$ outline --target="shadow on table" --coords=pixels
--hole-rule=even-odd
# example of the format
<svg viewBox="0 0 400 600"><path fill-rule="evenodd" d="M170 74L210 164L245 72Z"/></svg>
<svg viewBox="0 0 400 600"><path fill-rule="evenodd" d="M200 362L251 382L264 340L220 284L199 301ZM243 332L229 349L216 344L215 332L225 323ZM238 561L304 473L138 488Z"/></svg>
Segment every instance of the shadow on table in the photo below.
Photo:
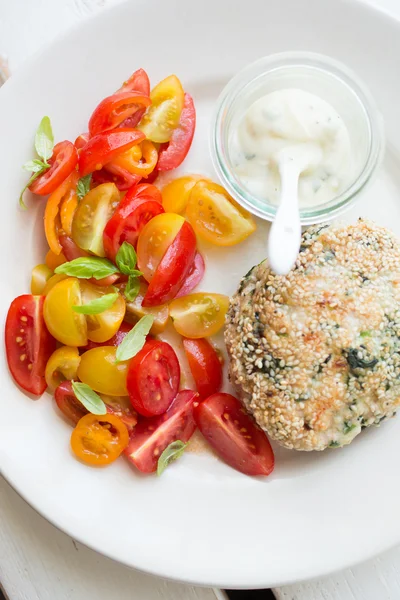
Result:
<svg viewBox="0 0 400 600"><path fill-rule="evenodd" d="M226 594L227 594L230 600L275 600L275 597L271 590L226 590Z"/></svg>

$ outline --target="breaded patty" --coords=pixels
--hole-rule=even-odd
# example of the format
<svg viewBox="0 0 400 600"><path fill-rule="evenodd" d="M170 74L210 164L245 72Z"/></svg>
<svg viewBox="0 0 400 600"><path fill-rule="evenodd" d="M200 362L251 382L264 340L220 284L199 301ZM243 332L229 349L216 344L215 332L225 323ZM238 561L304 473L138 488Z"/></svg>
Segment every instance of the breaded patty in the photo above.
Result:
<svg viewBox="0 0 400 600"><path fill-rule="evenodd" d="M360 220L354 225L313 226L303 235L300 253L295 266L287 276L277 276L272 273L266 261L255 267L242 279L239 289L232 299L227 317L225 339L230 359L230 374L244 404L260 426L274 439L286 447L301 450L319 450L348 444L365 427L380 423L384 418L393 416L400 402L400 243L389 231L370 222Z"/></svg>

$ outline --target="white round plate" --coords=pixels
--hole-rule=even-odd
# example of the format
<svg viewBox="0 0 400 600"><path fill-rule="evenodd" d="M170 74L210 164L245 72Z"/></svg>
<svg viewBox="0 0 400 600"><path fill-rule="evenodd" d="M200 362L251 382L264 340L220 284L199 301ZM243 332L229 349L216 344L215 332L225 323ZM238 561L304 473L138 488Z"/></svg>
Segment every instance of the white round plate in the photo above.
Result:
<svg viewBox="0 0 400 600"><path fill-rule="evenodd" d="M91 469L76 461L69 450L70 427L59 417L48 394L36 402L21 393L10 378L4 359L1 363L0 465L6 478L23 497L52 523L92 548L127 565L165 577L201 584L238 588L271 586L318 576L363 560L400 542L398 446L400 423L395 420L361 434L349 448L308 454L276 448L276 471L265 479L244 477L209 454L186 454L159 478L139 475L122 459L107 469ZM30 268L43 260L42 201L35 199L25 214L17 208L17 199L26 177L20 166L32 156L33 134L43 114L51 117L57 140L72 139L87 128L87 118L100 99L114 91L135 68L145 67L154 83L175 71L197 103L198 125L193 148L181 171L213 175L208 145L210 119L218 94L231 76L251 61L267 54L286 50L307 50L325 53L345 62L364 78L377 99L385 119L388 141L386 160L376 181L349 216L349 221L364 215L400 232L399 162L400 138L398 61L400 54L400 24L362 4L335 0L217 0L139 0L117 5L70 32L22 67L0 91L0 195L2 202L0 226L2 288L0 308L4 320L10 301L16 296L29 290ZM201 289L232 294L242 274L264 257L267 224L260 222L257 234L233 249L206 249L207 273Z"/></svg>

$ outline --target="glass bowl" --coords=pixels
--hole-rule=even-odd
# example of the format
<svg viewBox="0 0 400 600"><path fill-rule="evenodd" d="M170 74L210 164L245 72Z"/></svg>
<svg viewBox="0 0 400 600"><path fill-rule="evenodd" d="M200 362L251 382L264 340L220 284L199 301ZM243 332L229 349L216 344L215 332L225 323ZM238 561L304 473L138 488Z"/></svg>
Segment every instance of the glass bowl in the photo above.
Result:
<svg viewBox="0 0 400 600"><path fill-rule="evenodd" d="M343 120L349 132L354 162L353 178L347 188L328 202L316 206L300 207L301 224L305 225L330 220L340 215L354 204L360 193L370 181L383 157L384 141L383 120L369 91L355 73L334 59L319 54L304 52L286 52L265 57L251 64L230 80L218 99L216 112L212 123L211 142L211 153L214 166L223 185L238 203L252 213L266 220L273 221L277 206L251 193L235 174L231 153L233 136L246 111L256 100L273 91L288 88L298 88L319 96L334 107Z"/></svg>

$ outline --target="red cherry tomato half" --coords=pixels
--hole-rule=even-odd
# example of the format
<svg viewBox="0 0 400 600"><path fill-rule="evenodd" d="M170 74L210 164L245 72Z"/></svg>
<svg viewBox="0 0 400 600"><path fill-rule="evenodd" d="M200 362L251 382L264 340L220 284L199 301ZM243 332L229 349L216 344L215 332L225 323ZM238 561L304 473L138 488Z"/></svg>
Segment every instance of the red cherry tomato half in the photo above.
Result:
<svg viewBox="0 0 400 600"><path fill-rule="evenodd" d="M143 133L138 130L118 128L120 129L98 134L92 137L82 149L79 156L79 168L81 177L100 169L106 164L112 161L114 157L135 145L139 144L145 137Z"/></svg>
<svg viewBox="0 0 400 600"><path fill-rule="evenodd" d="M162 204L162 195L160 190L155 186L146 182L147 183L141 183L136 185L129 189L125 197L130 199L135 198L142 196L151 197L158 202Z"/></svg>
<svg viewBox="0 0 400 600"><path fill-rule="evenodd" d="M107 257L114 262L117 252L124 241L129 242L132 246L136 246L137 240L142 229L153 217L164 212L162 205L151 197L137 197L129 198L128 192L117 208L114 214L107 223L103 233L103 244Z"/></svg>
<svg viewBox="0 0 400 600"><path fill-rule="evenodd" d="M177 168L183 161L188 153L191 146L195 130L196 122L196 113L193 100L189 94L185 93L184 105L181 114L179 124L173 132L170 140L166 148L160 149L157 167L158 171L165 171Z"/></svg>
<svg viewBox="0 0 400 600"><path fill-rule="evenodd" d="M183 344L184 348L191 372L195 381L197 390L202 398L206 398L219 391L222 384L222 367L217 353L211 344L204 338L202 339L184 339Z"/></svg>
<svg viewBox="0 0 400 600"><path fill-rule="evenodd" d="M113 346L117 347L131 330L134 325L122 322L119 329L115 335L105 342L101 343L98 342L88 341L88 345L81 349L85 351L101 346Z"/></svg>
<svg viewBox="0 0 400 600"><path fill-rule="evenodd" d="M76 425L80 419L88 413L88 411L81 402L77 399L73 390L71 381L64 381L59 384L54 393L55 400L58 407L63 414L71 424Z"/></svg>
<svg viewBox="0 0 400 600"><path fill-rule="evenodd" d="M89 133L81 133L76 139L74 143L74 144L78 151L79 150L83 148L85 146L89 139Z"/></svg>
<svg viewBox="0 0 400 600"><path fill-rule="evenodd" d="M109 163L102 169L93 173L93 180L95 184L109 183L110 182L114 183L120 191L125 191L135 185L141 180L141 176L131 173L119 165L115 165L111 162Z"/></svg>
<svg viewBox="0 0 400 600"><path fill-rule="evenodd" d="M127 377L127 387L132 405L137 412L145 417L149 417L162 414L168 409L178 392L180 379L180 366L176 355L172 347L165 342L151 340L146 342L142 350L133 357L129 365Z"/></svg>
<svg viewBox="0 0 400 600"><path fill-rule="evenodd" d="M156 306L166 303L173 299L181 288L192 266L196 252L196 237L192 227L188 222L184 222L180 230L162 258L150 283L146 294L142 303L144 307Z"/></svg>
<svg viewBox="0 0 400 600"><path fill-rule="evenodd" d="M179 392L171 407L163 415L149 419L144 419L138 423L130 439L130 443L124 452L129 461L142 472L149 473L156 471L158 460L163 451L174 441L179 440L186 443L194 432L196 427L193 416L193 408L199 396L194 392L187 389Z"/></svg>
<svg viewBox="0 0 400 600"><path fill-rule="evenodd" d="M39 396L46 390L47 386L45 379L45 369L47 361L56 348L56 341L49 333L44 322L43 313L44 296L27 295L18 296L11 304L7 315L5 327L5 342L8 365L11 373L18 385L31 394Z"/></svg>
<svg viewBox="0 0 400 600"><path fill-rule="evenodd" d="M30 192L40 195L46 195L51 193L57 189L76 167L78 160L78 153L76 147L70 141L66 141L58 143L54 146L53 153L49 161L50 167L29 186Z"/></svg>
<svg viewBox="0 0 400 600"><path fill-rule="evenodd" d="M145 70L139 69L132 74L128 80L124 82L118 92L135 91L140 93L146 96L150 96L150 83L149 78Z"/></svg>
<svg viewBox="0 0 400 600"><path fill-rule="evenodd" d="M274 470L274 454L268 439L262 430L258 428L254 422L246 413L240 402L230 394L218 393L211 396L199 404L194 410L195 421L202 434L222 459L235 469L247 475L268 475Z"/></svg>
<svg viewBox="0 0 400 600"><path fill-rule="evenodd" d="M151 103L150 98L135 91L121 91L103 99L93 112L89 121L89 131L90 137L114 129L126 119L130 117L139 110L146 109Z"/></svg>
<svg viewBox="0 0 400 600"><path fill-rule="evenodd" d="M205 269L205 264L204 259L200 253L197 251L195 256L194 261L184 282L178 293L174 296L177 298L187 295L192 292L195 287L199 284L202 279L204 275Z"/></svg>

